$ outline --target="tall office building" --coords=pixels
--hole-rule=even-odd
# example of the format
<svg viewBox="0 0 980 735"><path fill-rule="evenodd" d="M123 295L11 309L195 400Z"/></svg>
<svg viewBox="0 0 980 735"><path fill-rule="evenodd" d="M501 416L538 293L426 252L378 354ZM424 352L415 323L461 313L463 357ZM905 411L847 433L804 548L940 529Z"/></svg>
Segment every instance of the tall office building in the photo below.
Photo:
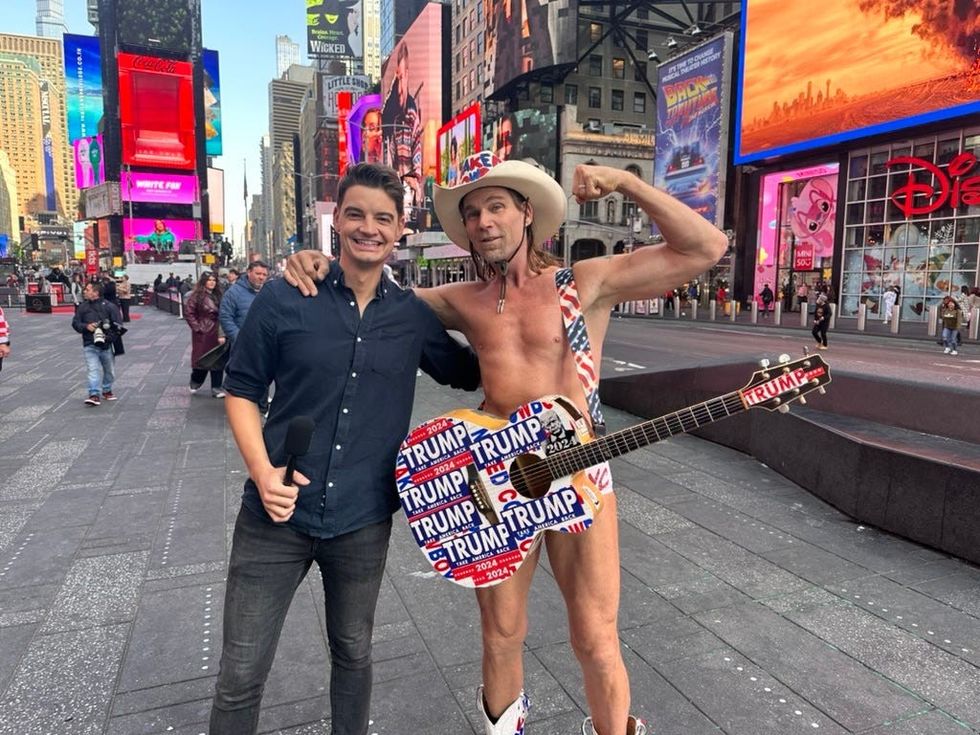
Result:
<svg viewBox="0 0 980 735"><path fill-rule="evenodd" d="M294 65L287 69L281 79L272 80L269 84L269 129L272 161L271 170L272 215L271 244L274 257L279 257L286 251L290 238L296 235L296 213L294 165L294 136L298 135L300 115L304 97L311 93L315 73L313 67Z"/></svg>
<svg viewBox="0 0 980 735"><path fill-rule="evenodd" d="M364 32L363 39L364 73L371 78L372 83L378 82L381 77L381 64L382 60L380 46L381 20L381 0L363 0L363 14Z"/></svg>
<svg viewBox="0 0 980 735"><path fill-rule="evenodd" d="M290 66L296 64L300 64L300 48L298 43L292 41L288 35L276 35L276 78L280 80Z"/></svg>
<svg viewBox="0 0 980 735"><path fill-rule="evenodd" d="M19 229L18 224L19 210L17 188L16 173L10 163L8 154L0 149L0 235L7 235L11 241L19 241Z"/></svg>
<svg viewBox="0 0 980 735"><path fill-rule="evenodd" d="M421 12L429 0L380 0L380 56L381 64L388 57L398 41Z"/></svg>
<svg viewBox="0 0 980 735"><path fill-rule="evenodd" d="M73 218L76 209L78 194L74 179L73 150L67 139L67 126L65 108L65 78L62 45L60 40L0 33L0 149L6 151L17 177L20 215L52 211Z"/></svg>
<svg viewBox="0 0 980 735"><path fill-rule="evenodd" d="M38 36L56 39L60 40L67 29L64 19L64 5L63 0L37 0L36 31Z"/></svg>

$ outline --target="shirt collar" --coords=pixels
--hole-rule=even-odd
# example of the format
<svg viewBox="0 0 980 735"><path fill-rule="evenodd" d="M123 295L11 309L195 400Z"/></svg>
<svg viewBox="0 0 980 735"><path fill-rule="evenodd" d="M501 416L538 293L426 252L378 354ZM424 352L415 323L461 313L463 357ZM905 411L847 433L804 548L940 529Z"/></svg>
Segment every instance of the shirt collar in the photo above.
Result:
<svg viewBox="0 0 980 735"><path fill-rule="evenodd" d="M330 262L327 278L335 288L347 288L343 271L339 264L339 259L335 259ZM380 299L386 298L393 285L383 272L376 288L375 296Z"/></svg>

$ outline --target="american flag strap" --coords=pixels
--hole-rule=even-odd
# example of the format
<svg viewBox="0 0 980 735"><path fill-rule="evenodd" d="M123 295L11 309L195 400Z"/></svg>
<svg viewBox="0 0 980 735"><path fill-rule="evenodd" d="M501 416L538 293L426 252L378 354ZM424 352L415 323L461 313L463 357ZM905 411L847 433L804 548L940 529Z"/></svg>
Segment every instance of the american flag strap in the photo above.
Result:
<svg viewBox="0 0 980 735"><path fill-rule="evenodd" d="M573 353L579 379L582 384L594 428L597 434L603 433L605 422L602 414L598 390L598 375L593 358L585 322L571 267L557 270L555 277L561 311L569 345Z"/></svg>

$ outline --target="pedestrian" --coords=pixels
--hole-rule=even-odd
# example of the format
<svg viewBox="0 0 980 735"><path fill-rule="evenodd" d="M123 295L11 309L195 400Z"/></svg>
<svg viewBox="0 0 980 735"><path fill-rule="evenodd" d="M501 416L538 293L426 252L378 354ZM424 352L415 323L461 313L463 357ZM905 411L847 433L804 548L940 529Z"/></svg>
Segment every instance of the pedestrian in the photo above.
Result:
<svg viewBox="0 0 980 735"><path fill-rule="evenodd" d="M943 328L942 333L945 354L957 355L960 338L959 331L962 324L962 310L953 296L947 294L941 303L939 316Z"/></svg>
<svg viewBox="0 0 980 735"><path fill-rule="evenodd" d="M118 309L120 305L119 305L117 286L112 274L106 271L103 275L103 299L115 305Z"/></svg>
<svg viewBox="0 0 980 735"><path fill-rule="evenodd" d="M86 405L99 406L102 400L115 401L116 397L112 391L114 379L114 364L113 343L117 337L121 316L116 305L103 299L101 283L93 281L85 285L83 292L83 301L75 312L72 323L73 328L82 335L84 356L86 360L88 396L84 401Z"/></svg>
<svg viewBox="0 0 980 735"><path fill-rule="evenodd" d="M767 282L759 295L763 306L763 316L766 316L769 312L774 299L774 293Z"/></svg>
<svg viewBox="0 0 980 735"><path fill-rule="evenodd" d="M351 166L338 187L334 224L340 240L340 258L329 265L327 285L310 300L281 280L270 282L256 295L236 343L228 368L226 411L249 474L234 532L225 593L222 651L210 721L210 735L247 735L256 731L263 689L292 597L313 562L319 566L325 597L324 621L329 642L331 731L335 735L365 735L368 731L372 676L371 643L375 609L385 564L393 512L399 507L393 470L398 449L409 427L418 365L440 383L473 390L480 382L475 354L449 337L431 309L410 291L395 287L381 272L405 226L401 182L393 170L373 163ZM287 427L300 414L313 419L312 443L308 453L296 458L295 486L285 483ZM275 402L263 431L256 403L274 379L283 398Z"/></svg>
<svg viewBox="0 0 980 735"><path fill-rule="evenodd" d="M245 278L237 278L228 289L224 292L219 313L219 321L225 336L231 343L230 349L234 349L234 345L238 334L245 321L249 308L268 278L269 270L267 264L260 260L256 260L249 263ZM261 398L260 407L264 414L268 412L270 405L268 390Z"/></svg>
<svg viewBox="0 0 980 735"><path fill-rule="evenodd" d="M232 268L228 270L227 278L229 285L233 285L238 281L239 277L239 272L236 268Z"/></svg>
<svg viewBox="0 0 980 735"><path fill-rule="evenodd" d="M809 287L805 281L802 280L796 291L797 300L800 310L802 311L807 309L807 304L809 292Z"/></svg>
<svg viewBox="0 0 980 735"><path fill-rule="evenodd" d="M117 286L117 293L118 301L123 322L130 322L130 308L132 296L132 292L130 280L128 275L123 275Z"/></svg>
<svg viewBox="0 0 980 735"><path fill-rule="evenodd" d="M664 311L666 312L668 309L672 311L674 310L674 303L675 293L674 289L668 289L664 294Z"/></svg>
<svg viewBox="0 0 980 735"><path fill-rule="evenodd" d="M894 312L894 308L897 298L897 292L893 287L889 286L882 295L882 318L884 323L890 323Z"/></svg>
<svg viewBox="0 0 980 735"><path fill-rule="evenodd" d="M454 244L469 251L480 281L452 283L415 291L432 306L446 327L461 330L480 355L486 411L506 417L522 405L549 394L564 394L578 407L585 423L599 429L601 418L594 383L577 371L578 361L600 365L602 344L615 303L653 297L710 269L728 249L728 237L687 206L622 169L589 165L576 166L572 191L580 205L615 193L637 203L659 228L665 242L609 257L583 260L566 270L544 250L544 243L558 231L566 215L567 198L557 181L536 167L520 160L501 161L489 151L470 156L461 168L460 184L454 187L435 186L434 207L444 231ZM647 727L630 712L629 683L617 632L620 582L616 503L608 465L601 463L587 471L604 508L582 534L549 532L514 575L496 585L476 589L483 640L483 685L476 696L483 730L488 735L513 735L521 730L529 709L524 690L523 650L528 624L528 603L532 576L543 545L547 549L552 573L564 597L573 649L581 667L590 712L581 732L643 735ZM323 254L305 250L288 258L286 275L306 293L317 293L313 278L323 278L328 267ZM576 353L563 326L563 307L568 311ZM565 294L559 307L558 288Z"/></svg>
<svg viewBox="0 0 980 735"><path fill-rule="evenodd" d="M164 282L163 275L158 273L152 284L152 290L156 293L160 293L164 288Z"/></svg>
<svg viewBox="0 0 980 735"><path fill-rule="evenodd" d="M825 303L817 303L814 313L813 324L811 332L817 344L818 349L825 350L828 348L827 334L830 318L828 305Z"/></svg>
<svg viewBox="0 0 980 735"><path fill-rule="evenodd" d="M218 317L222 293L214 273L209 271L202 273L195 287L188 296L184 308L184 318L192 332L191 373L189 388L192 394L196 393L202 386L205 379L210 372L211 393L214 398L224 398L226 394L222 388L223 375L225 364L224 360L215 366L200 367L199 363L202 357L211 350L225 343L225 337L221 330Z"/></svg>
<svg viewBox="0 0 980 735"><path fill-rule="evenodd" d="M72 277L69 289L70 297L76 310L83 300L84 278L80 273L75 273Z"/></svg>
<svg viewBox="0 0 980 735"><path fill-rule="evenodd" d="M10 352L10 333L3 309L0 306L0 371L2 371L3 359L9 356Z"/></svg>

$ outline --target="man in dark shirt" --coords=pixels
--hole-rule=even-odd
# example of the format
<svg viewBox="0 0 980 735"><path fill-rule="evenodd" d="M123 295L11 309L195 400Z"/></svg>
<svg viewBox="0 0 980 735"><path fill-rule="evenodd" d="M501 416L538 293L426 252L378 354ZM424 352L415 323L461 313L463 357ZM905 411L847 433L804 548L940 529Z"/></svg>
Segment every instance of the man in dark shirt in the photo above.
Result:
<svg viewBox="0 0 980 735"><path fill-rule="evenodd" d="M417 366L441 383L473 390L480 381L475 353L452 340L425 302L382 277L383 266L404 226L402 185L394 170L374 164L359 164L350 169L338 188L336 225L342 246L339 261L331 263L326 283L315 298L307 298L283 280L267 283L255 299L232 350L225 387L228 418L249 473L234 534L224 607L224 642L210 724L210 735L255 733L262 692L292 596L314 560L321 570L326 603L325 618L331 657L330 697L333 735L365 735L368 727L372 676L371 645L374 613L387 552L392 514L399 505L394 479L395 455L409 428ZM299 415L311 416L315 426L309 451L296 460L295 486L284 485L285 439L290 420ZM263 431L256 402L273 379L278 391Z"/></svg>

